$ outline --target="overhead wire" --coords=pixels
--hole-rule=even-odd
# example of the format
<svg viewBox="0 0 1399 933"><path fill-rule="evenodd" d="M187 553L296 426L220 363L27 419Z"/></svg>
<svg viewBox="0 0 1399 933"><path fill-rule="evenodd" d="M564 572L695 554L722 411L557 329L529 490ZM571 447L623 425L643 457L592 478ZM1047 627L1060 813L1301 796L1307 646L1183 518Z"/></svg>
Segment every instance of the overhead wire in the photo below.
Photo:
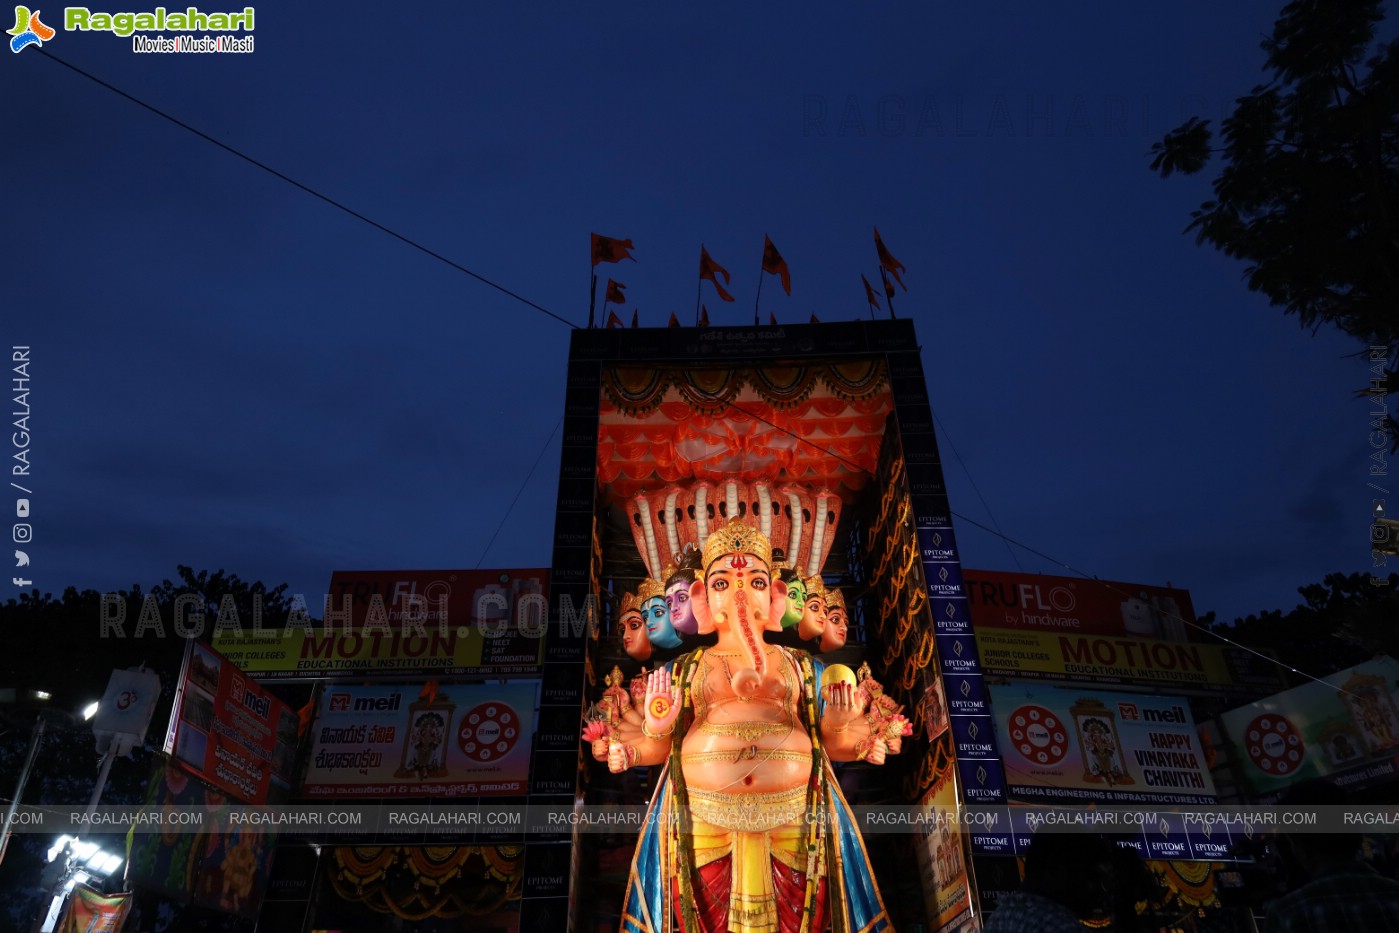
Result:
<svg viewBox="0 0 1399 933"><path fill-rule="evenodd" d="M261 161L90 73L40 48L38 53L140 107L160 117L331 206L513 299L574 329L580 329L578 325L554 312L447 257L442 254L285 174Z"/></svg>

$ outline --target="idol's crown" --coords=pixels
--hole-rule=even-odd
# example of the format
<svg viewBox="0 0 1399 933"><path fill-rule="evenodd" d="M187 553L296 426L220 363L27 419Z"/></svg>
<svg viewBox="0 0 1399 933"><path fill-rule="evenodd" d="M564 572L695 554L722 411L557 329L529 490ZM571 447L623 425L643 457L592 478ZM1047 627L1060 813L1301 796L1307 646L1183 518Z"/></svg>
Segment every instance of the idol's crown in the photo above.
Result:
<svg viewBox="0 0 1399 933"><path fill-rule="evenodd" d="M646 578L639 586L637 592L638 605L643 605L649 600L657 597L664 598L665 586L663 582L650 578Z"/></svg>
<svg viewBox="0 0 1399 933"><path fill-rule="evenodd" d="M725 527L710 534L705 542L703 550L703 566L706 570L720 557L730 554L749 554L755 556L770 568L772 560L772 546L769 539L758 530L735 518Z"/></svg>

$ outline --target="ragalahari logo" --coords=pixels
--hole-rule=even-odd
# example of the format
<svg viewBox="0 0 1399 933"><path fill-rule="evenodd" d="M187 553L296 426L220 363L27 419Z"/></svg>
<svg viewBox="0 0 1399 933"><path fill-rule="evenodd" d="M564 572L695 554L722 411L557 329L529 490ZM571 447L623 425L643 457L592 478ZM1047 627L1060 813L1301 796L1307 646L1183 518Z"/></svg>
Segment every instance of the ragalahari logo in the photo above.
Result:
<svg viewBox="0 0 1399 933"><path fill-rule="evenodd" d="M42 46L43 42L52 39L57 32L43 23L40 18L40 10L35 10L31 13L27 7L15 6L16 25L7 33L13 37L10 42L11 51L17 54L29 45Z"/></svg>

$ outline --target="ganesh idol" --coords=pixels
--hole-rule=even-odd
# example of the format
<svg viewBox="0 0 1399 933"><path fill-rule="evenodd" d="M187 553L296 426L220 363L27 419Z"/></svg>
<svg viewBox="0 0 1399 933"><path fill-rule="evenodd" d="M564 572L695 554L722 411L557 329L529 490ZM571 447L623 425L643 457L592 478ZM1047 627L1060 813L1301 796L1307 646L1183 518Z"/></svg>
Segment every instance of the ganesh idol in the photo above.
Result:
<svg viewBox="0 0 1399 933"><path fill-rule="evenodd" d="M889 735L908 729L902 716L871 704L868 690L856 687L854 676L823 686L821 668L807 653L766 643L764 633L780 631L788 587L773 572L771 543L759 530L736 519L707 537L688 601L700 634L716 633L717 645L680 654L669 670L656 670L648 676L639 731L623 726L610 732L606 760L614 773L638 766L664 766L632 864L622 926L623 933L754 933L772 931L783 933L879 933L891 927L851 814L831 770L831 761L885 762Z"/></svg>

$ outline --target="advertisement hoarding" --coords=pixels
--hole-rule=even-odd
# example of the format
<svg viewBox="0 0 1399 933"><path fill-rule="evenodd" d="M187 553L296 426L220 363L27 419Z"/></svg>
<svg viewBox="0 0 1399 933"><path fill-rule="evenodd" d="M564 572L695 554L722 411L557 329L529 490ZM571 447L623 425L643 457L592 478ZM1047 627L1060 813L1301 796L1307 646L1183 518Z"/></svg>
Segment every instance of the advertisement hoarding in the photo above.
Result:
<svg viewBox="0 0 1399 933"><path fill-rule="evenodd" d="M963 586L967 596L972 621L976 626L1057 633L1117 636L1185 641L1192 636L1196 618L1188 591L1172 587L1069 577L966 569L963 573Z"/></svg>
<svg viewBox="0 0 1399 933"><path fill-rule="evenodd" d="M180 902L240 915L254 921L259 915L275 849L276 835L261 822L234 818L226 796L186 772L177 762L157 760L145 799L145 811L197 812L198 820L174 830L147 831L150 825L160 825L160 812L134 822L127 835L127 882L134 886L158 892Z"/></svg>
<svg viewBox="0 0 1399 933"><path fill-rule="evenodd" d="M298 718L294 710L252 681L218 652L199 642L189 641L164 747L165 753L181 760L203 779L246 803L276 802L288 796L290 775L295 764Z"/></svg>
<svg viewBox="0 0 1399 933"><path fill-rule="evenodd" d="M1220 719L1245 778L1258 793L1272 793L1303 780L1326 778L1341 786L1394 777L1399 771L1399 663L1390 657L1380 657L1223 714Z"/></svg>
<svg viewBox="0 0 1399 933"><path fill-rule="evenodd" d="M308 797L475 796L523 794L527 792L531 747L539 689L538 681L520 681L504 684L441 685L330 685L322 692L311 736L313 742L302 793Z"/></svg>
<svg viewBox="0 0 1399 933"><path fill-rule="evenodd" d="M1150 639L985 629L975 634L982 667L987 673L1024 679L1075 681L1098 684L1125 684L1159 686L1174 692L1263 692L1279 685L1279 668L1242 649Z"/></svg>
<svg viewBox="0 0 1399 933"><path fill-rule="evenodd" d="M1032 801L1089 801L1182 804L1215 802L1215 790L1187 701L1181 698L1090 691L1014 682L990 687L998 737L1011 797Z"/></svg>
<svg viewBox="0 0 1399 933"><path fill-rule="evenodd" d="M333 573L325 623L317 627L222 629L215 633L214 646L251 676L260 679L288 679L432 673L443 676L507 675L537 672L548 618L548 569L476 571L377 571Z"/></svg>

